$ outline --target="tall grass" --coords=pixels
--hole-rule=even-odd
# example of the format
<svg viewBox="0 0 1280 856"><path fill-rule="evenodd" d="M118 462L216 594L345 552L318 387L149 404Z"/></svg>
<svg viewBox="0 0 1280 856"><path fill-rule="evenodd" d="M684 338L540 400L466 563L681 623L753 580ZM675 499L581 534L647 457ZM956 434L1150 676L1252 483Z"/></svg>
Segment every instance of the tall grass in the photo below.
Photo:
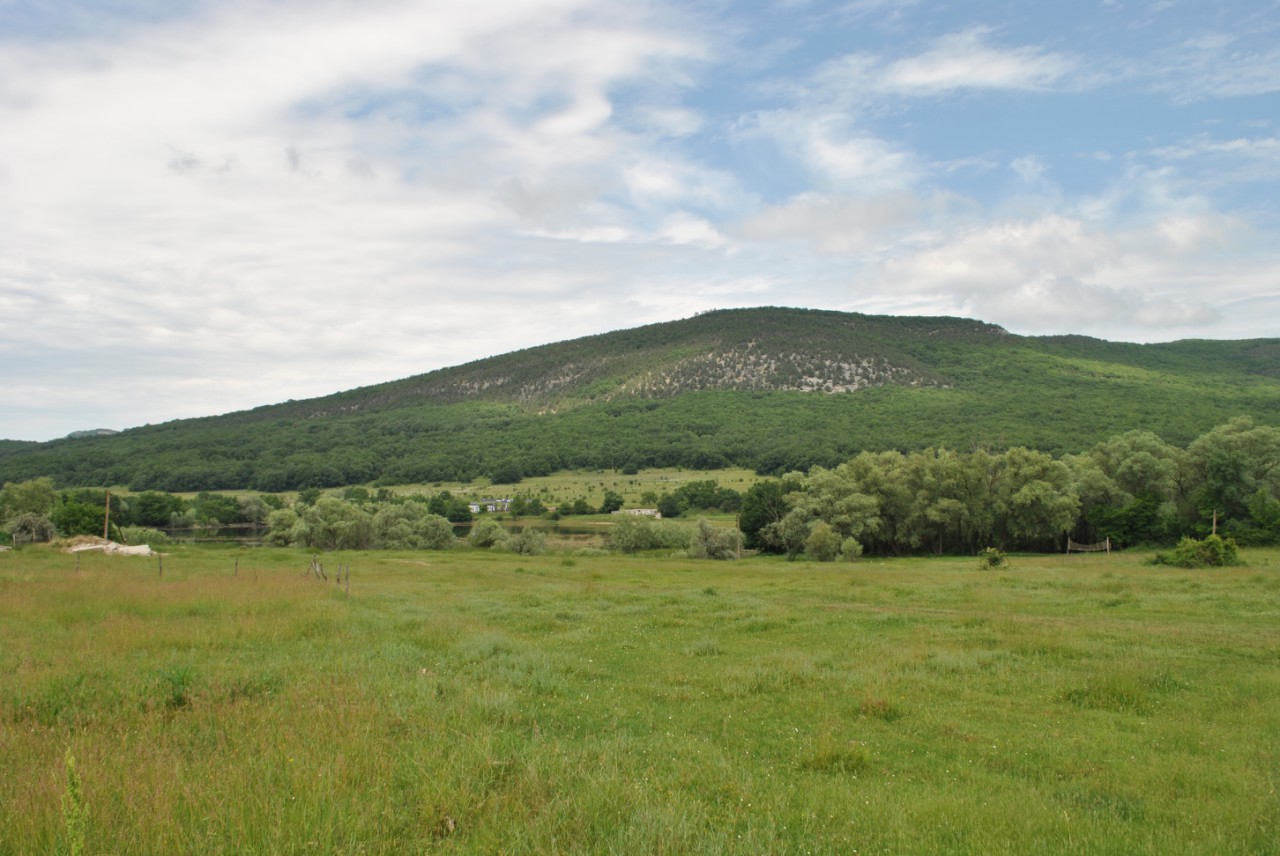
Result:
<svg viewBox="0 0 1280 856"><path fill-rule="evenodd" d="M173 550L160 577L150 559L70 556L36 548L0 555L0 771L0 852L369 853L1275 853L1280 835L1280 626L1280 553L1254 551L1243 569L1190 571L1147 568L1140 557L1019 557L1013 568L981 572L971 560L907 560L835 566L755 560L727 565L668 558L521 556L474 550L332 556L352 568L351 593L305 574L310 555L287 550L231 551L187 547Z"/></svg>

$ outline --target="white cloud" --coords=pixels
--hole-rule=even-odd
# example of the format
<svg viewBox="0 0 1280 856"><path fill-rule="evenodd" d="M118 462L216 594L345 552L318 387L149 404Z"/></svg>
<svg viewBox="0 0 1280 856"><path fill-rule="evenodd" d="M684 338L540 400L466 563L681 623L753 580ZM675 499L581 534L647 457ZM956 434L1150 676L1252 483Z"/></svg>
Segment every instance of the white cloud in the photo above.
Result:
<svg viewBox="0 0 1280 856"><path fill-rule="evenodd" d="M698 313L717 309L755 307L769 302L768 296L790 285L787 280L755 274L743 274L734 276L714 275L694 280L658 277L648 282L646 288L637 291L629 300L631 307L640 309L641 315L671 318L689 317Z"/></svg>
<svg viewBox="0 0 1280 856"><path fill-rule="evenodd" d="M491 0L454 6L385 0L371 3L231 3L210 7L203 16L119 29L119 36L38 45L0 44L0 353L11 366L19 353L29 366L58 341L83 354L96 347L126 362L156 352L147 401L135 403L124 425L327 392L420 371L544 340L546 332L527 324L532 301L573 304L575 295L611 278L607 268L585 276L548 244L567 247L632 240L713 245L719 240L711 223L633 206L650 195L626 175L668 175L679 184L659 195L669 204L691 195L713 201L726 191L718 177L707 180L615 121L614 88L642 80L681 86L679 64L702 57L702 44L670 20L589 0ZM221 394L192 396L177 380L194 362L221 376ZM659 105L672 133L696 129L697 115ZM574 313L560 332L594 332L614 322ZM448 344L421 335L444 318L455 319ZM496 338L468 329L479 304ZM48 397L68 399L64 382L50 377ZM542 234L533 253L519 235Z"/></svg>
<svg viewBox="0 0 1280 856"><path fill-rule="evenodd" d="M1127 331L1128 337L1164 340L1177 330L1204 330L1224 319L1224 308L1241 286L1228 278L1233 265L1223 258L1242 248L1252 258L1242 266L1244 271L1266 263L1239 243L1248 230L1243 224L1222 216L1169 217L1144 226L1115 231L1102 229L1077 219L1051 215L1032 221L996 222L943 241L935 246L886 262L879 276L880 286L933 297L940 302L963 307L965 313L1028 332Z"/></svg>
<svg viewBox="0 0 1280 856"><path fill-rule="evenodd" d="M717 248L726 246L728 242L715 226L706 219L684 212L678 212L667 217L660 230L661 237L671 244L698 246L709 248Z"/></svg>
<svg viewBox="0 0 1280 856"><path fill-rule="evenodd" d="M736 230L743 238L754 241L778 241L797 240L814 244L824 252L841 255L867 250L887 240L901 229L918 224L928 208L942 204L940 199L927 204L907 191L891 191L874 197L841 197L822 194L802 194L780 205L765 207L743 221Z"/></svg>
<svg viewBox="0 0 1280 856"><path fill-rule="evenodd" d="M1272 161L1280 160L1280 137L1252 138L1239 138L1228 140L1215 140L1203 136L1178 146L1164 147L1155 150L1153 154L1173 159L1182 160L1208 155L1219 155L1242 156L1250 159Z"/></svg>
<svg viewBox="0 0 1280 856"><path fill-rule="evenodd" d="M894 185L901 181L900 176L907 171L909 156L901 151L896 151L883 141L868 135L846 135L836 122L823 121L804 143L809 160L834 179L841 182L881 182L886 180Z"/></svg>
<svg viewBox="0 0 1280 856"><path fill-rule="evenodd" d="M849 53L823 63L804 81L779 83L772 89L791 103L785 107L754 112L735 129L740 139L768 138L832 187L857 188L864 193L911 186L928 170L911 150L869 130L869 120L883 111L887 100L904 97L935 96L958 90L1039 91L1063 86L1078 69L1077 59L1035 47L1000 48L990 44L991 28L974 27L936 39L925 51L893 60L885 54Z"/></svg>
<svg viewBox="0 0 1280 856"><path fill-rule="evenodd" d="M1257 33L1237 34L1210 32L1158 52L1144 63L1139 64L1137 72L1151 77L1157 89L1182 104L1208 99L1258 96L1280 92L1280 51L1273 46L1273 36L1269 39L1264 28ZM1260 47L1245 35L1259 36L1266 41L1267 47Z"/></svg>
<svg viewBox="0 0 1280 856"><path fill-rule="evenodd" d="M1079 87L1091 78L1082 72L1080 58L1034 46L1001 47L991 44L992 28L972 27L934 39L924 51L894 58L886 53L855 52L830 60L817 70L803 91L805 97L847 107L864 107L884 97L912 97L933 96L962 90L1037 91Z"/></svg>
<svg viewBox="0 0 1280 856"><path fill-rule="evenodd" d="M33 436L199 415L351 388L531 345L728 306L790 304L872 311L970 313L1028 331L1070 330L1164 339L1168 330L1258 335L1277 309L1274 208L1264 184L1280 175L1274 119L1261 108L1232 125L1192 106L1158 128L1146 114L1129 116L1137 131L1086 165L1036 129L1048 93L1105 99L1111 86L1186 102L1273 92L1274 52L1261 30L1166 42L1135 57L1106 56L1068 30L1033 30L986 9L979 23L907 1L809 2L794 16L744 7L594 0L482 0L460 5L418 0L195 0L177 5L50 0L52 11L4 10L5 21L38 18L35 38L7 28L0 40L0 384L45 409L6 406L0 436ZM957 146L933 145L958 103L984 106L1002 93L1018 93L1017 142L966 126Z"/></svg>
<svg viewBox="0 0 1280 856"><path fill-rule="evenodd" d="M1043 160L1036 156L1024 156L1015 159L1010 163L1010 167L1020 178L1023 182L1029 185L1039 185L1045 180L1047 168Z"/></svg>
<svg viewBox="0 0 1280 856"><path fill-rule="evenodd" d="M772 141L791 159L805 166L819 185L825 188L856 189L864 194L909 186L917 179L919 170L910 153L857 127L855 116L840 112L830 112L819 106L800 106L796 108L756 113L740 124L736 131L738 139L764 138Z"/></svg>
<svg viewBox="0 0 1280 856"><path fill-rule="evenodd" d="M1208 195L1224 188L1246 188L1265 196L1267 184L1280 181L1280 138L1274 136L1221 139L1202 134L1174 145L1159 147L1143 155L1178 172L1185 184L1196 187L1201 194Z"/></svg>
<svg viewBox="0 0 1280 856"><path fill-rule="evenodd" d="M876 85L881 90L906 94L933 95L959 89L1042 90L1055 86L1076 69L1077 61L1065 55L1033 47L999 48L988 45L989 27L974 27L941 38L928 50L920 54L891 62L880 72Z"/></svg>

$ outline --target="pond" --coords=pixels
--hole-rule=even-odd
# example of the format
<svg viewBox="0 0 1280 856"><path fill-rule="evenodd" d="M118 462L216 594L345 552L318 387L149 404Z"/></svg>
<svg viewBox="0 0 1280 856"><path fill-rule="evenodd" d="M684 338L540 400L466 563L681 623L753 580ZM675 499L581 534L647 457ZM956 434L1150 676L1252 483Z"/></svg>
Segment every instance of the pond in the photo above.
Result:
<svg viewBox="0 0 1280 856"><path fill-rule="evenodd" d="M236 525L205 528L201 527L165 528L160 529L174 544L195 544L204 543L237 544L245 546L262 546L269 531L267 527L248 524Z"/></svg>

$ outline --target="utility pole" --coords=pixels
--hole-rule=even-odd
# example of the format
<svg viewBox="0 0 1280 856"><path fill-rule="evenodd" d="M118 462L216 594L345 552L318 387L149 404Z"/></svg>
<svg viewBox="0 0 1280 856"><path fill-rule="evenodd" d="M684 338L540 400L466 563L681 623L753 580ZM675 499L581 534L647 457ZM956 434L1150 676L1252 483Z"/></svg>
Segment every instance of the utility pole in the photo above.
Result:
<svg viewBox="0 0 1280 856"><path fill-rule="evenodd" d="M110 492L106 491L106 496L104 518L103 540L109 540L109 527L110 505Z"/></svg>

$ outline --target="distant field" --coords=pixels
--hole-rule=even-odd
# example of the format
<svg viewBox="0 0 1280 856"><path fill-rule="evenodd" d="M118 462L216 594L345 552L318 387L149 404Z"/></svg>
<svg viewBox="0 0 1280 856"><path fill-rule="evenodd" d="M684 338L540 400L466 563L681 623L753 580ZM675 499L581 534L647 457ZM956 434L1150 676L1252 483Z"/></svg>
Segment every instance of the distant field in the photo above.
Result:
<svg viewBox="0 0 1280 856"><path fill-rule="evenodd" d="M598 507L607 489L624 496L628 508L641 507L641 498L647 491L660 495L673 492L688 482L711 480L741 493L763 478L749 469L733 468L704 471L669 468L644 469L633 475L625 475L618 471L562 471L545 477L529 477L516 484L492 485L486 478L468 482L450 482L397 486L390 489L401 495L419 493L432 494L447 490L457 495L481 497L509 497L524 495L539 497L550 504L562 503L581 497Z"/></svg>
<svg viewBox="0 0 1280 856"><path fill-rule="evenodd" d="M1249 567L1207 572L1144 566L1145 555L1014 557L1006 570L981 571L973 559L919 559L819 565L760 558L736 563L559 554L531 558L477 551L324 555L328 583L305 574L311 556L298 550L179 548L159 559L68 555L41 548L0 554L0 771L0 853L83 853L801 854L902 853L1261 854L1280 852L1280 551L1245 551ZM332 578L350 564L350 594Z"/></svg>
<svg viewBox="0 0 1280 856"><path fill-rule="evenodd" d="M467 482L443 482L395 485L388 489L400 496L419 494L434 495L443 491L469 498L506 498L522 495L538 497L550 505L570 502L579 497L598 507L608 489L623 496L628 508L641 507L641 499L648 491L657 494L672 493L687 482L711 480L741 493L764 478L748 469L730 468L703 471L674 468L651 468L629 476L615 470L566 470L544 477L527 477L518 483L493 485L486 477ZM256 495L259 491L243 490L221 491L231 496ZM177 494L187 499L195 498L198 492L190 491ZM125 486L116 486L113 491L123 494L130 493ZM293 490L280 494L291 499L298 495ZM328 493L342 493L340 487L324 491ZM372 492L377 489L365 486Z"/></svg>

